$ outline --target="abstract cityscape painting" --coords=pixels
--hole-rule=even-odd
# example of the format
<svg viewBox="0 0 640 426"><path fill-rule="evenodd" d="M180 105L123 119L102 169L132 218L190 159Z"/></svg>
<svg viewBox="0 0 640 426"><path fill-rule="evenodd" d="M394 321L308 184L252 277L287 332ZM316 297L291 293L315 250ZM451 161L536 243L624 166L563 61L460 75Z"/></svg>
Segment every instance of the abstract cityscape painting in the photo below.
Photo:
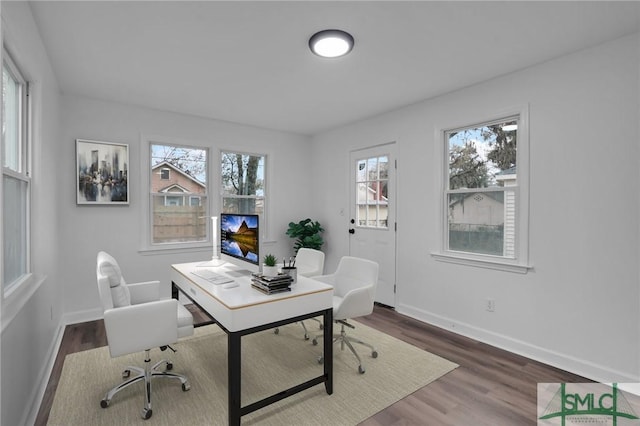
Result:
<svg viewBox="0 0 640 426"><path fill-rule="evenodd" d="M128 145L115 143L80 139L76 139L77 205L129 205L128 168L129 158Z"/></svg>

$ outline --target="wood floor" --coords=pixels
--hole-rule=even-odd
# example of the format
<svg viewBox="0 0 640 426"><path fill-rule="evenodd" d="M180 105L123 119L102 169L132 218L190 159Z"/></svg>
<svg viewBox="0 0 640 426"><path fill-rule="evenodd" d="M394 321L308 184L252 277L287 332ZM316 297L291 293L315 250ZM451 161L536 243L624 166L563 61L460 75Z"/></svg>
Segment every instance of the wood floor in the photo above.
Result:
<svg viewBox="0 0 640 426"><path fill-rule="evenodd" d="M457 363L460 367L385 409L361 423L362 426L419 425L459 425L463 426L536 425L537 383L589 382L583 378L418 321L397 313L391 309L376 306L372 315L357 319L362 323ZM101 320L66 326L62 342L35 425L46 425L53 398L60 376L65 355L107 345L104 326ZM197 322L205 319L196 307L190 306Z"/></svg>

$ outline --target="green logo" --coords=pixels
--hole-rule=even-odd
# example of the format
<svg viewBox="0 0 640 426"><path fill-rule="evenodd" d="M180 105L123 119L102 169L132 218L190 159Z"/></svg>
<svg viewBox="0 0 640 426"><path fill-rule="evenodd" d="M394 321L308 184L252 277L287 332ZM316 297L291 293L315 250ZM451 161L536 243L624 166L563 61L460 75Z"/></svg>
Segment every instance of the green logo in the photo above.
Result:
<svg viewBox="0 0 640 426"><path fill-rule="evenodd" d="M569 384L570 390L566 383L561 383L538 420L560 419L561 425L565 426L567 419L572 423L589 423L610 424L616 426L621 419L630 420L637 424L638 417L622 391L619 390L617 384L607 385L596 383ZM540 386L538 396L540 397ZM539 424L550 424L543 422Z"/></svg>

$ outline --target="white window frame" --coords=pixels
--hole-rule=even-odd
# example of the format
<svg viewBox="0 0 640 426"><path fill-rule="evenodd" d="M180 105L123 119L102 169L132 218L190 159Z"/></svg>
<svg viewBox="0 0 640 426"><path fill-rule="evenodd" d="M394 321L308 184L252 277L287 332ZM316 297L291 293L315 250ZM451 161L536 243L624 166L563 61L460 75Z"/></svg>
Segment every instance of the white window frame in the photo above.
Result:
<svg viewBox="0 0 640 426"><path fill-rule="evenodd" d="M31 110L29 85L24 75L7 51L3 48L2 55L3 71L5 64L14 79L20 86L20 96L21 104L19 108L19 139L20 143L19 152L19 170L14 170L4 167L4 159L2 163L3 182L5 176L10 177L26 184L25 241L25 272L19 277L10 283L4 283L4 261L0 275L2 282L2 295L5 300L26 283L31 281L32 276L31 263L31 192L32 188L31 163ZM2 258L4 259L4 242L6 237L2 230ZM3 183L0 183L2 187L0 193L4 198L4 190ZM1 149L4 153L4 140ZM2 204L4 211L4 202Z"/></svg>
<svg viewBox="0 0 640 426"><path fill-rule="evenodd" d="M511 108L486 115L474 117L456 125L440 126L436 129L435 140L439 142L440 147L440 155L438 161L438 168L442 170L441 177L440 206L440 247L438 251L431 254L437 260L445 262L517 273L527 273L531 266L529 262L529 120L528 105ZM462 129L494 123L518 116L518 141L516 162L517 166L517 185L508 189L516 191L516 251L515 258L511 259L506 257L455 251L448 250L448 192L449 169L449 142L446 137L447 132L457 129ZM489 189L478 188L473 192L483 192L493 190Z"/></svg>
<svg viewBox="0 0 640 426"><path fill-rule="evenodd" d="M209 200L205 205L206 211L205 215L210 217L213 210L212 205L215 201L211 194L212 182L216 182L212 177L212 148L206 144L198 141L177 139L151 135L141 135L141 169L145 173L140 173L141 179L141 186L145 194L144 208L141 209L142 215L141 221L142 225L141 239L139 252L144 255L152 255L157 254L211 251L212 237L210 220L206 221L206 237L203 241L167 243L158 244L152 242L153 235L151 229L153 221L152 217L153 213L151 189L151 164L150 157L152 144L166 145L207 150L206 181L207 193L203 195Z"/></svg>
<svg viewBox="0 0 640 426"><path fill-rule="evenodd" d="M186 197L179 195L165 195L164 198L164 206L184 206L184 198Z"/></svg>

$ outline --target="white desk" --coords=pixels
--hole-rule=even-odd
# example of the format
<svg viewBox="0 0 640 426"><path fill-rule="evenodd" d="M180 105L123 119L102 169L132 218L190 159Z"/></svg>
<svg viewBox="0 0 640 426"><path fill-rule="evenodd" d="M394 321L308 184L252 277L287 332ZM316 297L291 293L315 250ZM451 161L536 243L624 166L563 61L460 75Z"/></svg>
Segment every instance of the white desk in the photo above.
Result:
<svg viewBox="0 0 640 426"><path fill-rule="evenodd" d="M234 288L226 289L221 285L215 285L191 273L201 262L172 265L171 274L175 298L178 289L211 316L214 321L228 334L228 400L230 425L239 425L241 416L250 413L315 385L324 383L327 394L333 393L333 347L332 343L333 329L332 301L333 289L330 285L304 277L299 276L291 291L269 295L252 288L250 275L240 276L232 276L239 286ZM323 315L324 371L322 375L244 407L241 404L241 336L314 317ZM217 273L225 274L231 272L226 266L212 269Z"/></svg>

